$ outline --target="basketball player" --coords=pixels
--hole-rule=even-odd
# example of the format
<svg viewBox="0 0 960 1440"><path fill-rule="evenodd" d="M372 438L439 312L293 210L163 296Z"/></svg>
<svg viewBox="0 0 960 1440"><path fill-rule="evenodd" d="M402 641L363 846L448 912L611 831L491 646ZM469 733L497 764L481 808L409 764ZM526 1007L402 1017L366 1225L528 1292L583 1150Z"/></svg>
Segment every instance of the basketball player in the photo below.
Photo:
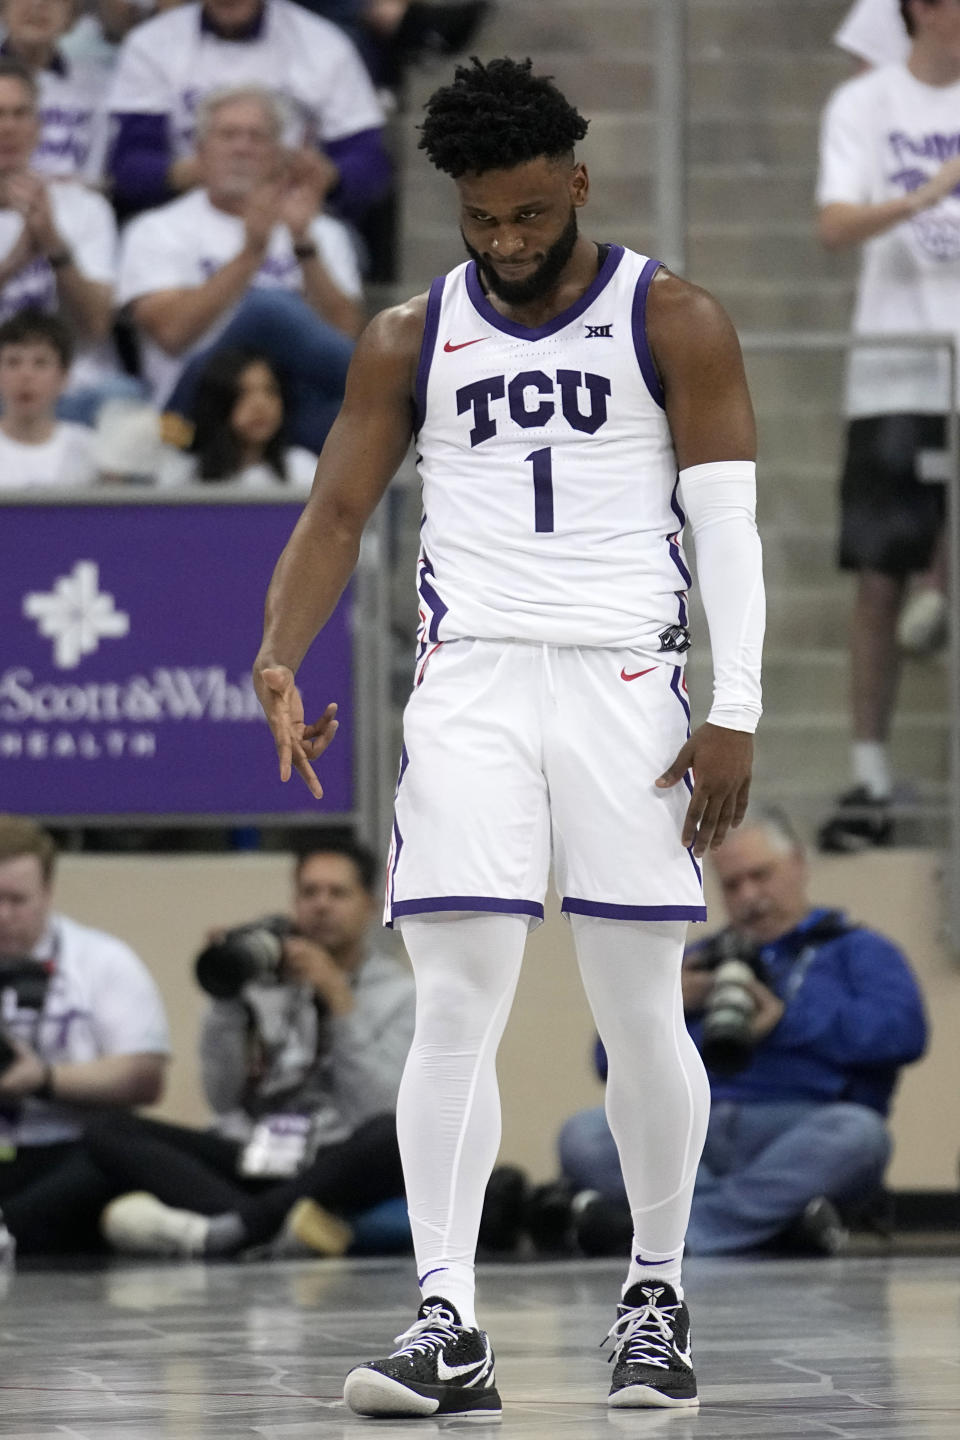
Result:
<svg viewBox="0 0 960 1440"><path fill-rule="evenodd" d="M759 671L764 615L759 539L755 527L754 425L736 335L714 299L642 256L580 235L577 216L588 200L588 172L574 154L588 123L531 64L502 59L462 68L429 102L421 143L432 163L455 179L468 260L416 299L376 317L357 347L343 408L325 447L312 496L274 575L255 681L277 744L282 780L295 768L317 798L323 793L312 764L334 737L335 705L307 726L294 672L349 579L365 524L415 434L426 510L418 570L422 641L405 727L387 891L387 924L400 924L419 987L416 1031L400 1092L397 1120L423 1304L393 1355L355 1368L346 1379L346 1404L363 1416L499 1415L491 1347L474 1314L474 1252L484 1190L501 1138L495 1055L513 998L528 928L542 919L549 861L571 925L587 995L610 1058L607 1106L631 1202L636 1238L615 1324L611 1406L687 1407L698 1404L680 1259L709 1106L706 1076L683 1022L679 974L687 921L704 919L699 861L744 815L760 701ZM697 542L699 577L710 627L717 687L708 721L691 736L683 676L689 575L679 540L686 511Z"/></svg>

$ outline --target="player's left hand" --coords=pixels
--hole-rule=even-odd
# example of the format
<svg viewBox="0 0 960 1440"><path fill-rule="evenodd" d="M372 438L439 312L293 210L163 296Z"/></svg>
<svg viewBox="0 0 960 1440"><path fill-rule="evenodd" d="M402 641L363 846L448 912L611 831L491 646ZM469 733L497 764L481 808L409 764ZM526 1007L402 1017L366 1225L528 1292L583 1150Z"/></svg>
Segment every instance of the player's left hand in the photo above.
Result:
<svg viewBox="0 0 960 1440"><path fill-rule="evenodd" d="M693 772L694 786L682 831L682 843L685 848L692 848L695 858L702 858L708 848L717 849L722 843L729 829L740 824L746 812L749 797L753 755L753 737L750 733L720 727L707 722L696 729L667 771L656 780L656 786L661 789L670 788L681 782L688 770Z"/></svg>

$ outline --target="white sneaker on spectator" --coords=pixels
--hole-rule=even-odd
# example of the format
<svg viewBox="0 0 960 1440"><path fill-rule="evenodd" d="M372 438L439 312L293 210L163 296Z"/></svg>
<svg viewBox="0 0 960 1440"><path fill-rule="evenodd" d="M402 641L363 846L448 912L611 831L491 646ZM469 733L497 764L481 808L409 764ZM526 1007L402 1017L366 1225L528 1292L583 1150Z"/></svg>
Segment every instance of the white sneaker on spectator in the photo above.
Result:
<svg viewBox="0 0 960 1440"><path fill-rule="evenodd" d="M947 639L948 621L948 599L941 591L931 588L924 588L915 592L906 602L901 613L897 628L897 641L901 651L918 656L931 654L942 647Z"/></svg>
<svg viewBox="0 0 960 1440"><path fill-rule="evenodd" d="M197 1213L168 1206L148 1192L131 1192L112 1201L104 1210L100 1222L101 1232L112 1247L122 1253L155 1256L199 1257L204 1254L210 1219Z"/></svg>

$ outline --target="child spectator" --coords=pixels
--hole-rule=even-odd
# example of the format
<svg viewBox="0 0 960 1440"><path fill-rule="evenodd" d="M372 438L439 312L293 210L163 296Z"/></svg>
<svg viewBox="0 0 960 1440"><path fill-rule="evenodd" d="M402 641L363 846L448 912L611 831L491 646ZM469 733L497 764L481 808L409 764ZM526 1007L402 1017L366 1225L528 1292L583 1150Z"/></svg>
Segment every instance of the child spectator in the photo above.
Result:
<svg viewBox="0 0 960 1440"><path fill-rule="evenodd" d="M75 0L3 0L1 14L6 31L0 53L20 61L38 85L39 141L31 159L31 168L41 174L80 179L96 184L101 180L106 146L106 66L92 60L69 56L61 47L61 41L74 21L76 10Z"/></svg>
<svg viewBox="0 0 960 1440"><path fill-rule="evenodd" d="M34 310L23 310L0 326L0 489L48 486L87 486L97 479L97 468L93 457L94 435L87 427L56 419L56 408L72 359L69 333L60 318Z"/></svg>
<svg viewBox="0 0 960 1440"><path fill-rule="evenodd" d="M284 432L285 402L280 380L267 358L254 353L230 349L214 352L203 371L196 392L194 434L189 455L173 452L161 470L160 483L175 483L193 480L209 483L232 483L245 488L260 488L286 484L299 490L310 490L317 462L316 455L301 447L286 445Z"/></svg>

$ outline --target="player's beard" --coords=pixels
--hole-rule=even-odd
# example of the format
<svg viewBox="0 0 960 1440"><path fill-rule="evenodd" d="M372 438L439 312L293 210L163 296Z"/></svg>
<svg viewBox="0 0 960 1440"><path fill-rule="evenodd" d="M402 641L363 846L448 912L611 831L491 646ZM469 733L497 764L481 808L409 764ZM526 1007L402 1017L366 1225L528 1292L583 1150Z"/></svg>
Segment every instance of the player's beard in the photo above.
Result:
<svg viewBox="0 0 960 1440"><path fill-rule="evenodd" d="M525 305L544 298L553 290L570 259L578 239L578 225L575 207L571 207L569 220L558 238L546 252L540 266L531 274L515 282L506 280L494 269L486 263L480 253L463 237L467 251L476 264L485 288L501 300L510 305Z"/></svg>

